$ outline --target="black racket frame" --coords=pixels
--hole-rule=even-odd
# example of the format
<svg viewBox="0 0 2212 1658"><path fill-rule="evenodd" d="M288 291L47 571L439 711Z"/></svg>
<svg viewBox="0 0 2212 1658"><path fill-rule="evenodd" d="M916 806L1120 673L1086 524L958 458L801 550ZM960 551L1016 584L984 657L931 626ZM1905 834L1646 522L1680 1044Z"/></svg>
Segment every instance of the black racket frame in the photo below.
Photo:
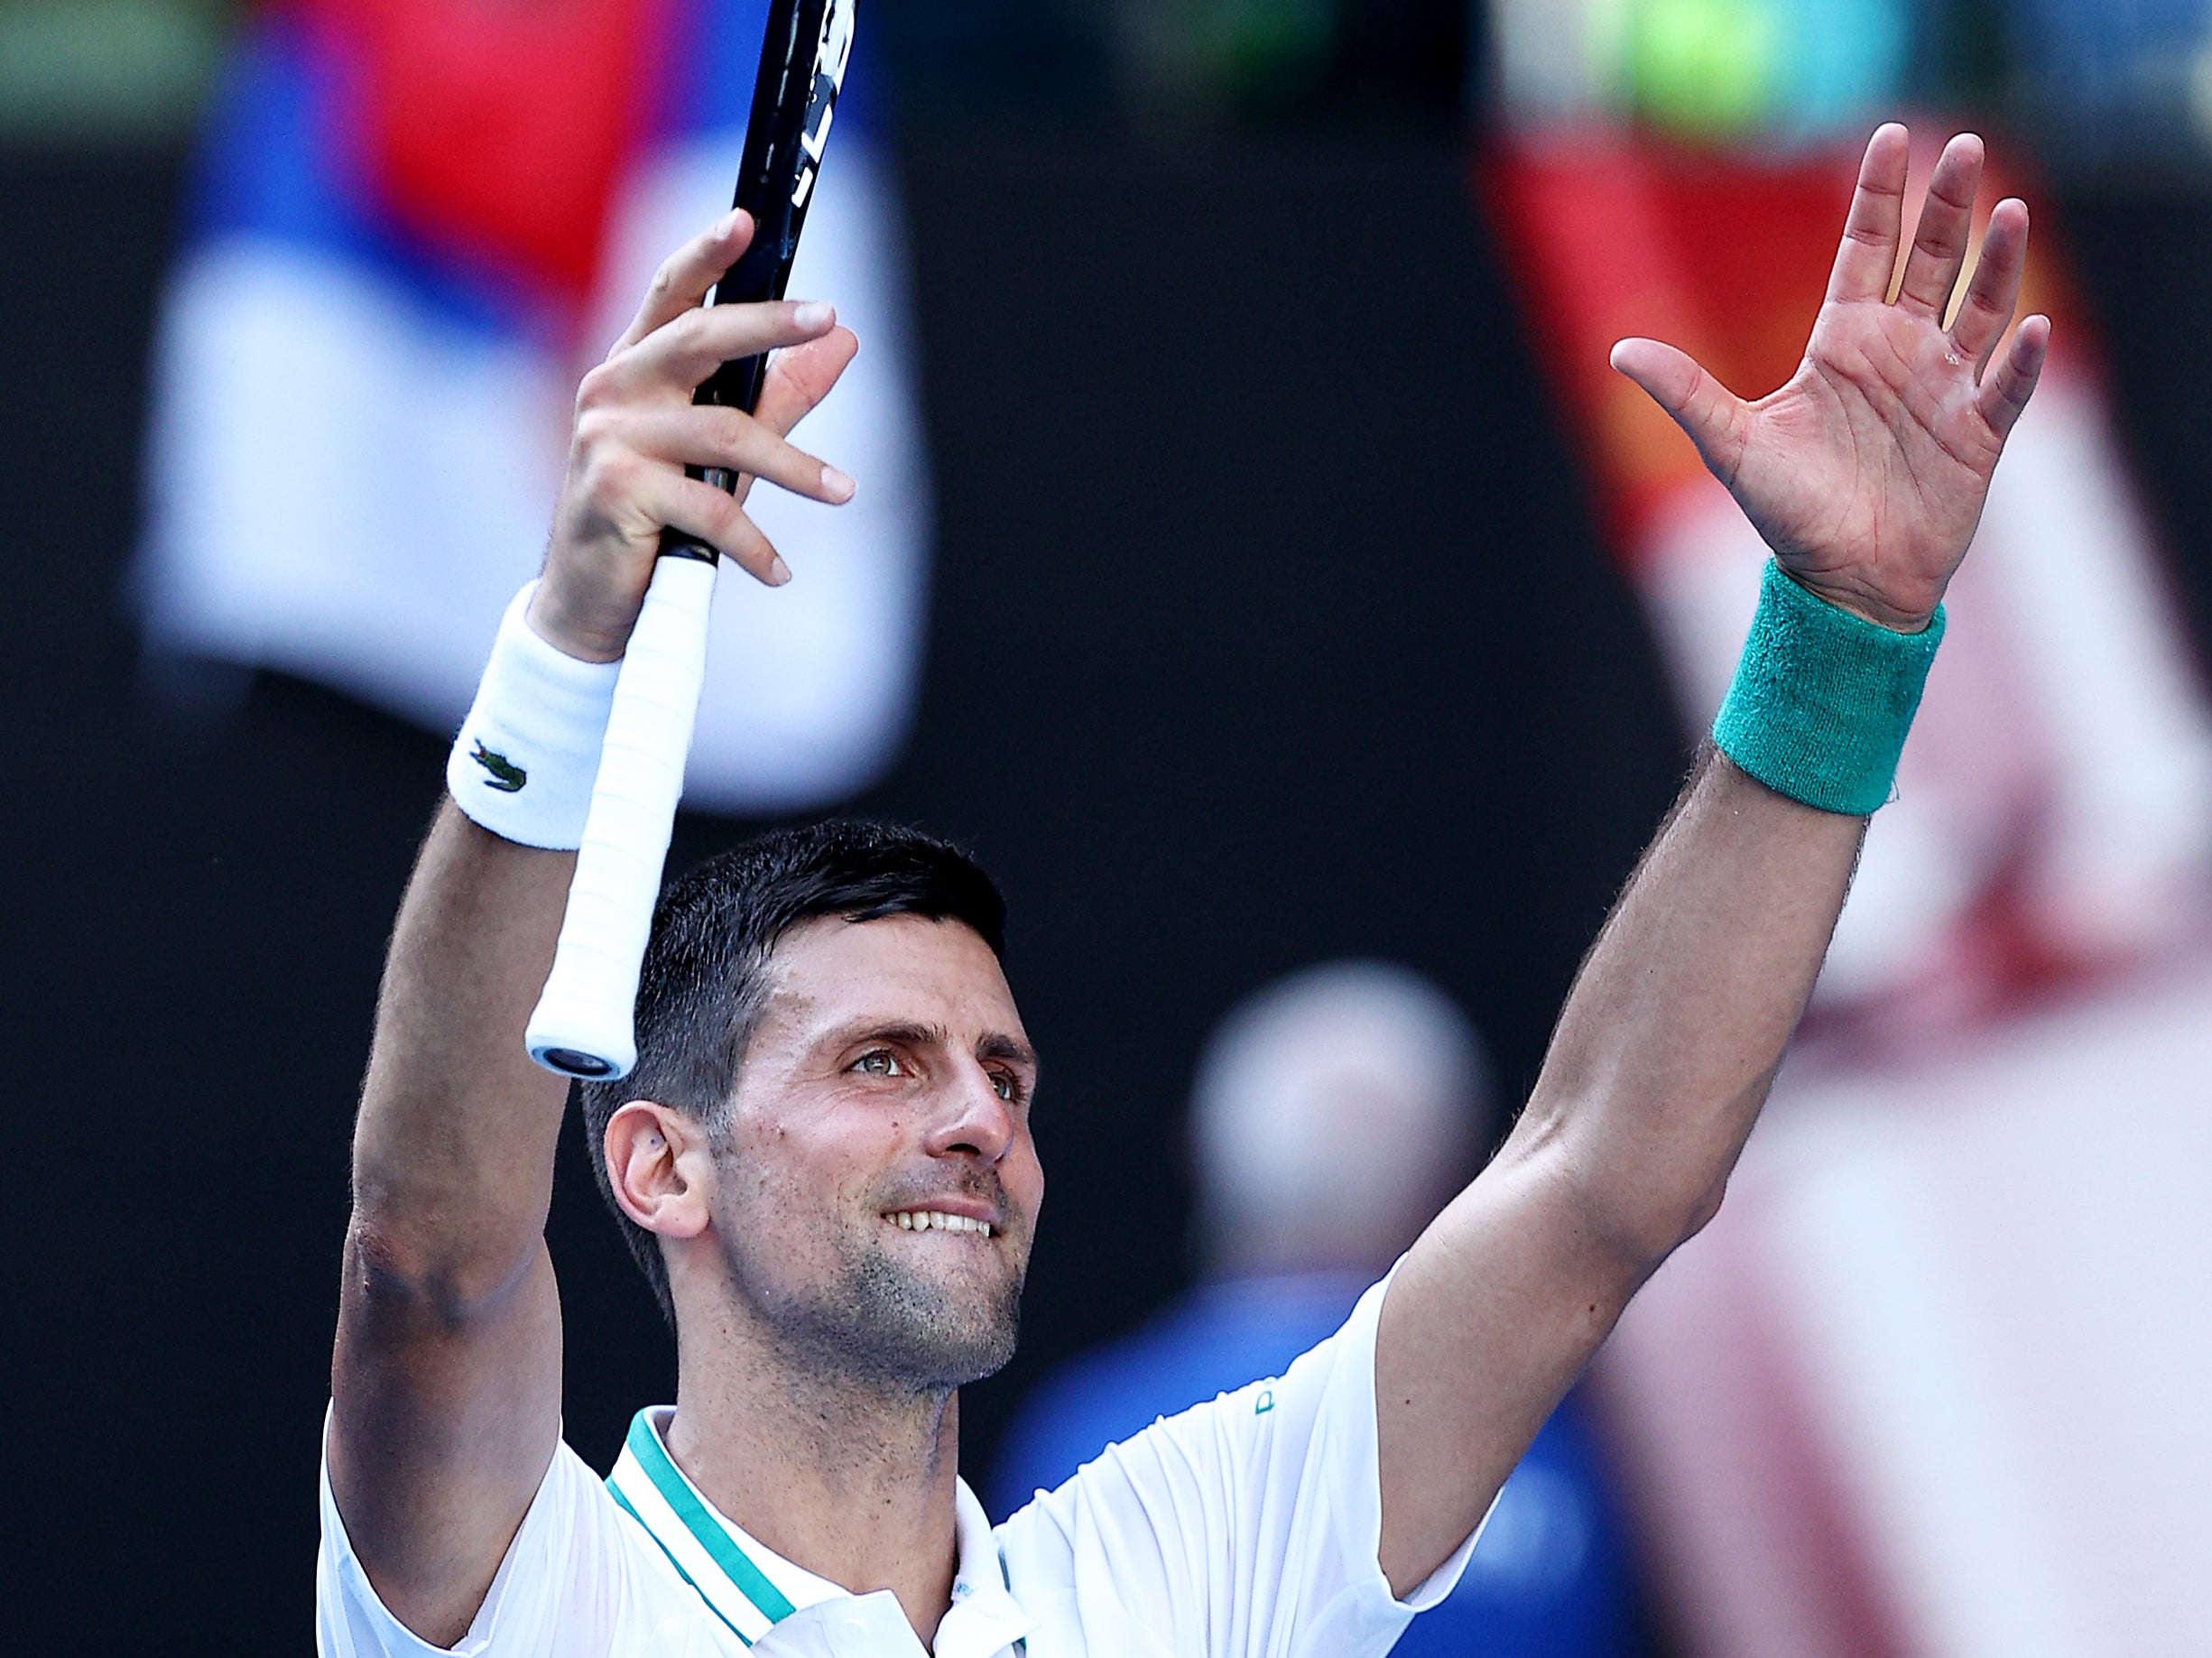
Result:
<svg viewBox="0 0 2212 1658"><path fill-rule="evenodd" d="M834 9L852 6L854 0L777 0L769 9L733 207L745 210L754 221L753 240L708 297L710 304L754 303L782 300L813 191L813 179L846 66L821 63L826 24ZM770 359L763 354L726 362L694 394L694 403L756 411ZM718 551L699 538L670 527L662 532L659 553L715 562ZM727 468L689 467L688 474L734 494L740 475Z"/></svg>

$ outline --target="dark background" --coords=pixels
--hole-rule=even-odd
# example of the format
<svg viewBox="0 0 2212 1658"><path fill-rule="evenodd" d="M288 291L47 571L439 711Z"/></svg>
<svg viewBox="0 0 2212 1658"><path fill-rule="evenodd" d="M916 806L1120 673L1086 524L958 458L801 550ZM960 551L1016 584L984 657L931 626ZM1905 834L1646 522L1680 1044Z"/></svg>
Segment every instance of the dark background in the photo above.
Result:
<svg viewBox="0 0 2212 1658"><path fill-rule="evenodd" d="M1607 566L1465 185L1465 144L1446 127L1347 124L1161 144L1106 126L917 121L903 144L940 520L930 652L917 729L902 763L860 806L967 838L1012 900L1010 974L1050 1069L1037 1118L1052 1185L1020 1358L966 1399L964 1455L980 1468L1008 1404L1042 1366L1131 1323L1187 1279L1180 1107L1199 1039L1236 996L1276 972L1346 952L1406 959L1460 996L1488 1037L1507 1098L1525 1090L1575 962L1672 789L1685 750L1636 608ZM300 1651L309 1644L316 1459L347 1191L347 1141L389 918L440 784L441 742L299 683L264 675L227 714L147 690L116 588L133 536L144 362L180 155L0 152L0 496L7 505L0 986L13 1078L0 1229L0 1347L16 1454L0 1630L80 1650ZM2126 414L2200 621L2212 614L2212 517L2197 483L2212 442L2207 336L2195 311L2212 216L2196 195L2109 187L2066 205L2115 354ZM551 1221L569 1326L567 1431L602 1467L634 1408L670 1393L671 1349L569 1137ZM746 825L686 819L677 865L730 843Z"/></svg>

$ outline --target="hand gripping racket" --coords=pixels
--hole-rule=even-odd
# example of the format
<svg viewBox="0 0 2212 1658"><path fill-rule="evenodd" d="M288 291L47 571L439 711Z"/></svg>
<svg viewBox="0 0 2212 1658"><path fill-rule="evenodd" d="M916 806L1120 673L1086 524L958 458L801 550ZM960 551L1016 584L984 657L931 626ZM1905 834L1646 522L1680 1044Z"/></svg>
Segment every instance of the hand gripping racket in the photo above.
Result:
<svg viewBox="0 0 2212 1658"><path fill-rule="evenodd" d="M596 1081L624 1077L635 1063L634 1016L639 978L702 687L717 551L695 536L664 529L653 575L621 667L600 763L551 972L525 1030L526 1045L535 1061L560 1074ZM754 241L715 288L711 303L757 302L782 298L849 55L855 0L775 0L770 10L735 199L755 220ZM763 354L725 364L696 392L695 402L755 410L769 361ZM691 468L691 474L734 494L738 475L722 468Z"/></svg>

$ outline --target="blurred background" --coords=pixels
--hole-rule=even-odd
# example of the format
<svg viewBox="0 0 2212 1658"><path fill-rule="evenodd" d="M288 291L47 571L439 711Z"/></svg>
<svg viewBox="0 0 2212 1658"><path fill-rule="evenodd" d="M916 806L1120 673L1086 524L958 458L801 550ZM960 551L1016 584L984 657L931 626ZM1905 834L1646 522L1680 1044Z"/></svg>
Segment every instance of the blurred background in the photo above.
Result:
<svg viewBox="0 0 2212 1658"><path fill-rule="evenodd" d="M2212 727L2204 672L2212 617L2212 4L2143 0L865 0L852 87L797 282L838 301L868 349L808 442L863 480L847 514L768 507L799 579L773 603L727 586L676 864L790 814L844 809L906 818L971 841L1009 893L1012 977L1052 1072L1038 1125L1052 1181L1020 1357L964 1404L964 1465L999 1511L1135 1425L1281 1364L1330 1323L1511 1122L1578 958L1672 792L1741 643L1761 553L1671 428L1603 366L1613 338L1650 331L1693 348L1746 395L1787 377L1812 319L1865 130L1903 114L1925 144L1971 122L2038 216L2029 284L2059 342L1952 600L1952 631L1807 1026L1719 1221L1664 1269L1513 1480L1460 1594L1418 1625L1406 1651L1947 1658L2212 1651L2212 1613L2191 1589L2212 1547L2211 1305ZM388 923L499 608L538 556L576 375L605 349L660 253L727 201L763 0L0 0L0 344L12 594L0 895L18 1139L0 1177L0 1366L18 1437L7 1627L81 1649L299 1650L305 1641L349 1123ZM672 1353L569 1140L551 1222L568 1320L567 1432L604 1467L632 1410L671 1391ZM1293 1237L1263 1223L1289 1200L1315 1218Z"/></svg>

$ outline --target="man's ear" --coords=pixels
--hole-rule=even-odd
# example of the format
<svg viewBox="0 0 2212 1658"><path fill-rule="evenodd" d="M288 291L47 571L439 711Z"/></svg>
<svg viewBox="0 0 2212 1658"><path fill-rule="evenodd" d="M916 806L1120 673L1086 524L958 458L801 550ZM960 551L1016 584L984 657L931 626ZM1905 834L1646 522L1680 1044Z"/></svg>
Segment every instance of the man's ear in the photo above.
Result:
<svg viewBox="0 0 2212 1658"><path fill-rule="evenodd" d="M667 1238L694 1238L706 1229L710 1218L714 1166L702 1125L689 1115L650 1100L634 1100L623 1106L607 1122L603 1144L609 1185L621 1209L641 1227Z"/></svg>

